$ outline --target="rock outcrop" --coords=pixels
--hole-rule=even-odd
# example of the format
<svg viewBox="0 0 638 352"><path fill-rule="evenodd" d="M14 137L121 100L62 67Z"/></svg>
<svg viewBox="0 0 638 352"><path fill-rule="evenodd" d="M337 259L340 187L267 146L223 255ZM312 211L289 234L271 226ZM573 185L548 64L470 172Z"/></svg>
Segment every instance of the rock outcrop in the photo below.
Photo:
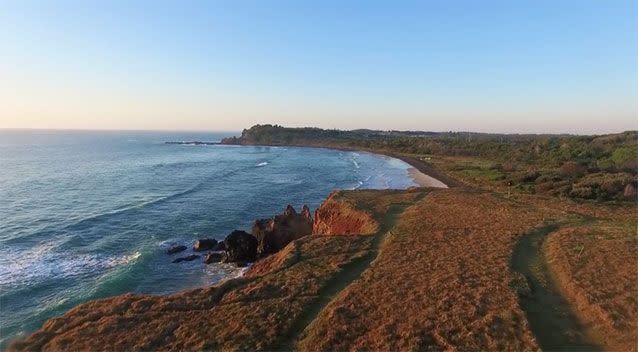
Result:
<svg viewBox="0 0 638 352"><path fill-rule="evenodd" d="M213 252L206 254L203 259L203 262L206 264L216 263L221 262L224 258L224 254L217 252Z"/></svg>
<svg viewBox="0 0 638 352"><path fill-rule="evenodd" d="M178 253L183 251L187 249L187 247L183 245L176 245L172 246L166 250L166 253L170 255Z"/></svg>
<svg viewBox="0 0 638 352"><path fill-rule="evenodd" d="M225 245L226 255L224 259L225 262L255 262L257 255L257 249L258 241L253 235L241 230L235 230L225 238L224 243Z"/></svg>
<svg viewBox="0 0 638 352"><path fill-rule="evenodd" d="M202 251L211 250L215 248L218 243L218 241L214 239L210 239L206 238L208 239L200 239L195 242L193 248L194 251Z"/></svg>
<svg viewBox="0 0 638 352"><path fill-rule="evenodd" d="M257 252L258 256L263 257L279 251L285 247L288 243L312 233L313 222L310 210L305 204L303 207L301 213L297 213L291 205L288 205L284 212L272 218L256 220L252 228L252 233L256 238L258 242Z"/></svg>
<svg viewBox="0 0 638 352"><path fill-rule="evenodd" d="M179 263L185 261L192 261L200 257L199 255L193 255L195 254L187 256L178 258L172 261L172 263Z"/></svg>
<svg viewBox="0 0 638 352"><path fill-rule="evenodd" d="M215 251L225 251L226 247L225 248L225 243L223 241L219 241L216 246L215 246L210 250Z"/></svg>

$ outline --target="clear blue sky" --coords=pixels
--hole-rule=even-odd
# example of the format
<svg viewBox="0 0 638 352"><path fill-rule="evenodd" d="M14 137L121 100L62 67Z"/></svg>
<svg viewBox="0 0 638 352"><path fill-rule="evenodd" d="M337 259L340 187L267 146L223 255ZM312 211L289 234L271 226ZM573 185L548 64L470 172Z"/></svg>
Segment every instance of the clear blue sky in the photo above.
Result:
<svg viewBox="0 0 638 352"><path fill-rule="evenodd" d="M318 1L9 1L0 2L0 127L216 130L238 130L256 123L345 128L597 133L638 129L638 1Z"/></svg>

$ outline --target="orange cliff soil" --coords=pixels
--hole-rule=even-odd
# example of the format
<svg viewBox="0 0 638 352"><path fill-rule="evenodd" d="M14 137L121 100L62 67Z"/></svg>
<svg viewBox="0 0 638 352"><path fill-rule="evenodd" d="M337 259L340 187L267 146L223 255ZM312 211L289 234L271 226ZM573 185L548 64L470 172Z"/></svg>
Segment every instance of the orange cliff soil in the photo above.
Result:
<svg viewBox="0 0 638 352"><path fill-rule="evenodd" d="M370 214L356 209L354 205L347 201L339 200L339 192L332 192L320 208L315 211L313 230L313 234L327 235L344 234L342 235L359 234L370 234L376 232L378 228L378 223L374 220Z"/></svg>
<svg viewBox="0 0 638 352"><path fill-rule="evenodd" d="M638 351L638 245L637 224L635 220L628 222L600 222L590 226L580 226L563 229L551 235L546 244L545 249L551 273L555 276L564 295L575 309L576 313L589 328L590 332L606 349L614 351Z"/></svg>
<svg viewBox="0 0 638 352"><path fill-rule="evenodd" d="M339 235L362 234L371 234L379 230L378 219L386 213L391 204L395 204L409 202L420 196L423 191L416 188L405 191L389 190L381 192L359 191L333 191L329 196L315 212L313 235Z"/></svg>

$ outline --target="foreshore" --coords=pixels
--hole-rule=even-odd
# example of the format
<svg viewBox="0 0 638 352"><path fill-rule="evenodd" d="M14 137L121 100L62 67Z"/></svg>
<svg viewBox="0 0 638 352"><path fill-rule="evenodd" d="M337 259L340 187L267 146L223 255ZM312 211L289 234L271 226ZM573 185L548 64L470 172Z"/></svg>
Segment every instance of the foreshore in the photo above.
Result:
<svg viewBox="0 0 638 352"><path fill-rule="evenodd" d="M425 161L417 158L393 153L373 152L377 154L384 155L404 161L413 167L419 174L414 173L414 171L409 171L411 175L420 186L425 187L452 188L450 187L467 187L465 185L456 179L444 173Z"/></svg>
<svg viewBox="0 0 638 352"><path fill-rule="evenodd" d="M447 188L454 187L468 187L456 179L444 173L436 168L426 161L419 158L380 150L376 150L361 148L356 148L341 146L320 145L308 144L235 144L222 142L218 145L234 145L255 146L278 147L320 148L351 152L364 152L398 159L403 161L413 167L408 172L415 182L421 187Z"/></svg>
<svg viewBox="0 0 638 352"><path fill-rule="evenodd" d="M448 186L442 182L424 173L413 167L408 168L408 173L419 186L422 187L444 188L448 188Z"/></svg>

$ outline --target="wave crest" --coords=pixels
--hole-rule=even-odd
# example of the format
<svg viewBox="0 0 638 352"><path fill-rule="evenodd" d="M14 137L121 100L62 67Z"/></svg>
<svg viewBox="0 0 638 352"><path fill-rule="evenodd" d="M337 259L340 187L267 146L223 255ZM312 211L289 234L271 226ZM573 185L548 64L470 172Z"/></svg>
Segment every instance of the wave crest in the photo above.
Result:
<svg viewBox="0 0 638 352"><path fill-rule="evenodd" d="M6 254L0 261L0 287L12 287L29 283L35 284L44 280L58 279L95 274L134 262L141 256L141 252L137 251L127 254L116 256L106 256L98 254L88 254L64 253L56 251L57 244L49 242L28 250L17 250L10 248L3 248L2 252Z"/></svg>

